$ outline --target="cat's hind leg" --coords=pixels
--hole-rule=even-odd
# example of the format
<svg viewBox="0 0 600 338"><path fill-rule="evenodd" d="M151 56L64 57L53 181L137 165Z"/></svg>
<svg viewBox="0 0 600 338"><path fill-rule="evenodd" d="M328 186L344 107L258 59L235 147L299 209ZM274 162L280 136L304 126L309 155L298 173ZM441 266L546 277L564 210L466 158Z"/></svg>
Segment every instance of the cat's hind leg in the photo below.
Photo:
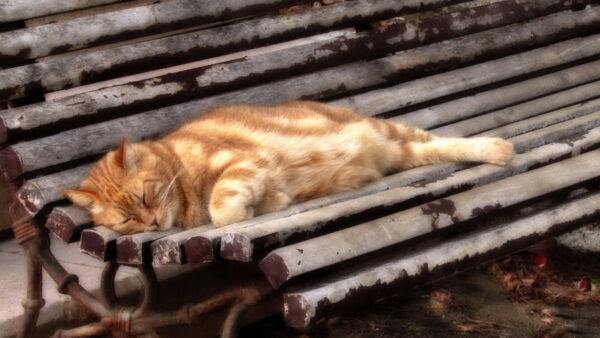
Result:
<svg viewBox="0 0 600 338"><path fill-rule="evenodd" d="M370 119L369 122L379 133L384 135L389 141L386 152L389 161L387 167L388 171L396 171L424 165L448 162L484 162L499 165L505 165L514 157L514 150L512 144L500 138L479 137L471 138L451 138L439 137L421 129L399 123L395 123L378 119Z"/></svg>
<svg viewBox="0 0 600 338"><path fill-rule="evenodd" d="M225 169L217 181L212 191L209 203L209 213L213 224L219 227L245 220L253 217L255 213L255 207L262 199L265 192L266 170L249 161L243 161Z"/></svg>
<svg viewBox="0 0 600 338"><path fill-rule="evenodd" d="M482 162L500 165L505 165L514 157L514 149L512 144L500 138L477 137L475 138L452 138L434 137L430 140L425 142L409 142L399 145L401 158L401 169L410 168L423 165L447 162Z"/></svg>

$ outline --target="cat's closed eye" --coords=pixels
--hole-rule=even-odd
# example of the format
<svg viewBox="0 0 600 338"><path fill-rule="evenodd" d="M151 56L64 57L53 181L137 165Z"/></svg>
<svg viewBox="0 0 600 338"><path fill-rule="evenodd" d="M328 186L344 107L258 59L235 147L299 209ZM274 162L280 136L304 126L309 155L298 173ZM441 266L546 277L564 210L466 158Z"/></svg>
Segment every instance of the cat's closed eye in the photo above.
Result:
<svg viewBox="0 0 600 338"><path fill-rule="evenodd" d="M144 207L148 208L149 206L149 204L147 198L146 192L144 190L142 197L142 203Z"/></svg>

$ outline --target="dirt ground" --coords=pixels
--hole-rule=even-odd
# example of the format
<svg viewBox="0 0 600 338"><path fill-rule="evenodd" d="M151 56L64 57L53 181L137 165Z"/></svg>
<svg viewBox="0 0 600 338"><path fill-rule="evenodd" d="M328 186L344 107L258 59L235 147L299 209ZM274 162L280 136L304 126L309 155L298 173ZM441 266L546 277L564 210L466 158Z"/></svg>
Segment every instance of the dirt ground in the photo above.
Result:
<svg viewBox="0 0 600 338"><path fill-rule="evenodd" d="M414 291L382 301L368 308L333 320L328 324L309 332L301 333L286 329L282 317L273 317L245 328L239 333L241 337L390 337L600 337L600 255L585 255L554 249L551 254L520 253Z"/></svg>

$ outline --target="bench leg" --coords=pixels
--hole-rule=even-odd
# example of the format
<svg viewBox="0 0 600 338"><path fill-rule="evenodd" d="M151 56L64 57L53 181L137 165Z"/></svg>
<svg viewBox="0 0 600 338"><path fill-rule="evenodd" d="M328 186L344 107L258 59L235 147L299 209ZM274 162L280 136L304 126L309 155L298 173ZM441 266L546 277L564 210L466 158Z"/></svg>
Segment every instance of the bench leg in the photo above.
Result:
<svg viewBox="0 0 600 338"><path fill-rule="evenodd" d="M41 232L35 220L23 210L16 201L11 204L10 210L10 215L13 221L12 228L15 236L15 240L22 246L25 253L28 278L27 289L27 293L22 302L24 310L23 318L17 333L17 337L28 337L32 336L39 314L41 308L45 303L42 297L42 265L35 252L31 247L32 240L40 236Z"/></svg>
<svg viewBox="0 0 600 338"><path fill-rule="evenodd" d="M41 308L44 306L45 302L42 296L42 267L40 262L31 251L26 253L27 261L28 285L27 294L22 303L24 310L24 316L18 332L18 337L30 337L33 333L39 314Z"/></svg>
<svg viewBox="0 0 600 338"><path fill-rule="evenodd" d="M92 295L80 286L75 275L68 273L56 259L49 249L49 240L35 216L26 211L20 203L14 198L10 208L10 215L13 221L12 228L16 240L23 248L27 258L28 282L27 295L23 301L24 311L23 319L18 330L18 337L30 337L33 333L41 307L45 304L42 295L42 266L57 284L59 293L67 294L87 308L92 313L102 318L109 316L111 312L99 301Z"/></svg>

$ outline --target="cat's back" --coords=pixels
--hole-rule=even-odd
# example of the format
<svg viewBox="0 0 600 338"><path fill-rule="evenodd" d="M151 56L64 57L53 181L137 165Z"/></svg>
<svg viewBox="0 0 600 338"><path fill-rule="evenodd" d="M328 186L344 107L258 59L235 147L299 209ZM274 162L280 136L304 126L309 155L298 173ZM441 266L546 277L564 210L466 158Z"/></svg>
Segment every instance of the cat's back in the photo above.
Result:
<svg viewBox="0 0 600 338"><path fill-rule="evenodd" d="M201 175L199 168L209 168L217 173L235 163L254 161L257 166L270 168L273 172L287 171L291 168L300 168L338 166L350 162L358 157L364 157L365 162L379 162L370 158L370 153L377 158L382 151L383 140L372 127L373 119L366 119L348 109L307 101L295 101L275 106L254 106L244 105L220 107L188 123L163 139L181 160L182 164Z"/></svg>
<svg viewBox="0 0 600 338"><path fill-rule="evenodd" d="M257 131L294 135L308 132L317 133L330 132L349 123L361 121L362 117L348 109L310 101L292 101L287 103L270 106L237 105L220 107L211 111L183 126L182 130L192 131L197 128L223 128L230 131L238 130Z"/></svg>
<svg viewBox="0 0 600 338"><path fill-rule="evenodd" d="M270 106L234 105L217 108L186 124L167 137L173 138L182 137L194 137L199 141L219 140L222 146L233 145L246 146L250 143L261 145L272 145L285 139L292 139L296 140L306 138L325 137L338 134L344 127L350 124L363 121L363 117L343 107L337 107L310 101L294 101L283 104Z"/></svg>

